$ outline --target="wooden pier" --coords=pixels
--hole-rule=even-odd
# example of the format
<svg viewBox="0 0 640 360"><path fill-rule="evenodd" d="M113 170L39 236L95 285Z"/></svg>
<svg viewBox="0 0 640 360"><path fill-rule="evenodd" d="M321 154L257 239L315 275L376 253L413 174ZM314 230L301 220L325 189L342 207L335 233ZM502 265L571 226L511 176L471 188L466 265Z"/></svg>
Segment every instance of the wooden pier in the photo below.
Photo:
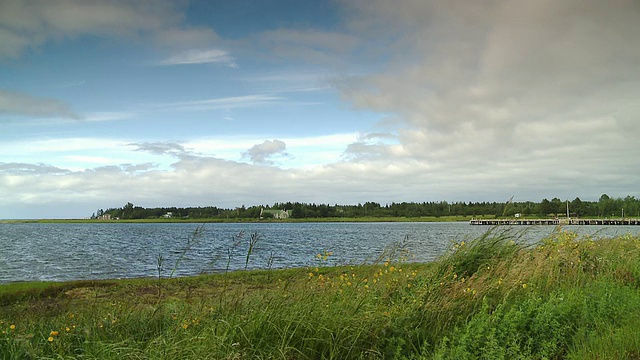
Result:
<svg viewBox="0 0 640 360"><path fill-rule="evenodd" d="M470 219L470 225L557 225L632 225L640 225L640 219L578 219L580 218L572 219L563 219Z"/></svg>

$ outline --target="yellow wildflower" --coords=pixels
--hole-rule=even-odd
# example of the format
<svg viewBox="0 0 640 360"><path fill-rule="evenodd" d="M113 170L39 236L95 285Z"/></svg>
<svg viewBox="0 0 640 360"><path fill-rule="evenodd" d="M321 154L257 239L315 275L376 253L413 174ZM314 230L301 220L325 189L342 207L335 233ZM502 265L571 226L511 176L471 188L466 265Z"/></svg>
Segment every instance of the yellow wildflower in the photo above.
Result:
<svg viewBox="0 0 640 360"><path fill-rule="evenodd" d="M50 342L53 342L54 340L54 339L51 335L50 338L49 336L47 340Z"/></svg>
<svg viewBox="0 0 640 360"><path fill-rule="evenodd" d="M50 332L50 336L58 336L59 334L59 332L55 330L54 330Z"/></svg>
<svg viewBox="0 0 640 360"><path fill-rule="evenodd" d="M10 327L11 330L15 330L16 326L15 324L11 324Z"/></svg>
<svg viewBox="0 0 640 360"><path fill-rule="evenodd" d="M182 326L183 329L187 329L189 325L187 323L183 323Z"/></svg>
<svg viewBox="0 0 640 360"><path fill-rule="evenodd" d="M522 286L525 290L527 288L527 284L525 283L523 283Z"/></svg>

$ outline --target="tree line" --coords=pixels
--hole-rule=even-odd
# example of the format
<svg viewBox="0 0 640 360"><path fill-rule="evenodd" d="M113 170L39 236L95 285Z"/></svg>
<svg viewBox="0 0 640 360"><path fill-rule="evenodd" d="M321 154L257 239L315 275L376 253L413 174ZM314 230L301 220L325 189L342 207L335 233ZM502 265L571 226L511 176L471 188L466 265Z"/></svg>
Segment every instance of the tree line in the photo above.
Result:
<svg viewBox="0 0 640 360"><path fill-rule="evenodd" d="M583 201L577 197L571 201L554 198L550 200L545 198L538 202L527 201L523 202L449 202L445 201L416 203L412 202L391 203L383 205L376 202L368 202L355 205L338 205L292 202L275 203L271 205L243 206L232 209L212 206L202 207L168 207L146 208L129 203L119 208L99 209L91 218L132 219L182 218L197 219L256 219L273 216L262 212L262 210L287 210L291 218L301 219L308 218L419 217L468 216L490 216L501 217L528 216L547 217L566 216L567 206L571 217L640 217L640 200L631 195L624 198L613 198L603 194L598 201Z"/></svg>

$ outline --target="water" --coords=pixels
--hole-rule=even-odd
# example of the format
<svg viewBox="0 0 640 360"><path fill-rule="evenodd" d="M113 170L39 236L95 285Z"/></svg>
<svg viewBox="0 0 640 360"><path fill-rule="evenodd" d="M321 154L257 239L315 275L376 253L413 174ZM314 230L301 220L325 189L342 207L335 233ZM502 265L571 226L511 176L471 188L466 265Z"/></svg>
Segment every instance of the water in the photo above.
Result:
<svg viewBox="0 0 640 360"><path fill-rule="evenodd" d="M175 268L174 277L245 268L248 243L253 233L260 235L248 263L248 268L283 268L319 265L315 255L326 250L334 253L324 265L370 263L383 254L384 249L408 237L406 244L412 255L412 261L431 261L446 251L452 241L475 238L488 230L486 226L471 226L466 223L267 223L245 224L205 224L201 236L192 237L199 224L132 224L110 223L58 224L34 223L0 224L0 283L19 281L60 281L86 279L128 278L158 276L158 254L163 256L162 276L169 276ZM568 226L564 228L584 234L597 234L603 236L640 233L639 226ZM529 241L538 240L553 231L553 226L535 226L527 228L525 239ZM189 239L195 240L193 246L182 255ZM234 238L242 231L244 235L234 247ZM525 230L522 226L514 230Z"/></svg>

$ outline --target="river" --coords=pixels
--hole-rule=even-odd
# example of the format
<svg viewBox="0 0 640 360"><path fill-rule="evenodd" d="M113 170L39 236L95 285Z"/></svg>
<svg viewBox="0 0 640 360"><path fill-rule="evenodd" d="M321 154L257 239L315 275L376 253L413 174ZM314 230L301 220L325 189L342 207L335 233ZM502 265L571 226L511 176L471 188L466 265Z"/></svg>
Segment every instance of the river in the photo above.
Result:
<svg viewBox="0 0 640 360"><path fill-rule="evenodd" d="M467 223L228 223L221 224L130 223L0 223L0 283L23 281L56 281L145 277L158 276L158 258L162 257L160 275L164 277L193 275L202 273L244 269L284 268L374 262L377 258L385 256L385 249L404 248L410 252L409 261L431 261L446 252L452 241L470 240L489 230L488 226L472 226ZM630 233L636 235L640 233L640 226L566 226L565 229L584 234L608 236ZM533 226L527 228L517 227L512 230L525 230L524 241L535 242L554 230L554 226ZM247 250L253 234L257 234L257 240L247 262ZM315 256L326 251L333 253L326 261ZM200 233L194 236L194 232L201 227Z"/></svg>

